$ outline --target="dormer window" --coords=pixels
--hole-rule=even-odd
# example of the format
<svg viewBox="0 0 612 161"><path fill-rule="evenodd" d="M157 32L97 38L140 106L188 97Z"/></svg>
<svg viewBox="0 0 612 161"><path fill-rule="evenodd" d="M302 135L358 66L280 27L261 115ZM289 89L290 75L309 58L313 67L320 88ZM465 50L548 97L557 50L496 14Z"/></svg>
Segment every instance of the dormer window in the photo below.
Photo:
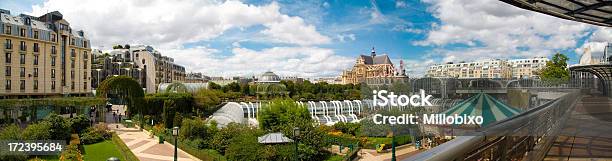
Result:
<svg viewBox="0 0 612 161"><path fill-rule="evenodd" d="M12 28L10 27L13 27L7 24L6 26L5 24L5 28L4 33L8 35L10 35L12 31Z"/></svg>

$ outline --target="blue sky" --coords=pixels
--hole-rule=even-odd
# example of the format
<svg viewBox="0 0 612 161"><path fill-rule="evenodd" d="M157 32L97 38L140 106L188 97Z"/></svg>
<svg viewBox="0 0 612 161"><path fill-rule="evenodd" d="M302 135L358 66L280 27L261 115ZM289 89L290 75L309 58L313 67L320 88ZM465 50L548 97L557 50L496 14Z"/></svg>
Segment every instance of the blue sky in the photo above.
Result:
<svg viewBox="0 0 612 161"><path fill-rule="evenodd" d="M14 16L23 13L39 15L47 11L59 10L74 28L83 29L92 40L93 46L107 51L113 44L145 44L152 45L164 54L175 58L177 62L186 66L188 70L200 72L210 75L256 75L268 69L287 76L319 77L336 76L343 70L349 69L359 54L367 54L373 46L379 54L387 52L396 63L401 59L405 60L410 74L417 77L422 75L427 66L450 61L523 58L537 56L549 56L557 52L567 53L572 63L576 63L583 47L591 47L593 52L600 52L603 43L611 40L610 29L554 18L546 15L525 11L498 1L486 0L462 1L458 0L386 1L335 1L273 1L265 0L229 1L193 1L167 2L162 0L146 1L139 0L124 2L112 0L102 2L90 0L0 0L0 8L9 9Z"/></svg>

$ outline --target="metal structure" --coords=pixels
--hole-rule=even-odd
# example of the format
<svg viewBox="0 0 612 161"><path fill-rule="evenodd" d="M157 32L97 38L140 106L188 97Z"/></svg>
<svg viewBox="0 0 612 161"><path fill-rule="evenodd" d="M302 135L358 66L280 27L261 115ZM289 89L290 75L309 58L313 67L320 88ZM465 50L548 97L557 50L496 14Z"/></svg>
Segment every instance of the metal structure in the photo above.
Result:
<svg viewBox="0 0 612 161"><path fill-rule="evenodd" d="M612 27L612 1L600 0L500 0L502 1L520 8L537 12L565 19L570 20L592 24L601 26Z"/></svg>
<svg viewBox="0 0 612 161"><path fill-rule="evenodd" d="M611 96L612 92L612 64L608 63L601 63L603 64L583 65L579 65L571 66L570 69L571 71L582 72L587 72L592 74L596 76L600 79L600 82L602 86L604 95Z"/></svg>
<svg viewBox="0 0 612 161"><path fill-rule="evenodd" d="M360 100L344 100L342 101L318 101L298 102L296 103L302 106L306 106L312 119L321 124L332 125L338 122L354 122L358 121L362 115L362 111L367 107L367 103L363 102ZM231 122L244 123L251 125L258 125L257 118L259 115L260 108L265 107L266 103L256 102L228 102L212 115L212 119L217 121L219 127L224 127Z"/></svg>
<svg viewBox="0 0 612 161"><path fill-rule="evenodd" d="M418 154L405 160L416 160L420 161L427 160L523 160L542 160L559 133L565 122L571 113L576 102L580 99L581 95L578 91L573 91L559 98L515 116L499 122L495 123L484 129L478 130L471 135L459 136L448 142L424 152Z"/></svg>

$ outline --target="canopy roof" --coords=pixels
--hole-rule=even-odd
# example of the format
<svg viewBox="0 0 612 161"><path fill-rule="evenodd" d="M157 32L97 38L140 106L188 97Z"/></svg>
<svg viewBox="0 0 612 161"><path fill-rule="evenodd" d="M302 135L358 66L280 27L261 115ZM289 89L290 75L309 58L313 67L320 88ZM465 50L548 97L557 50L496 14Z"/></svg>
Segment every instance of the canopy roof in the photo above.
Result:
<svg viewBox="0 0 612 161"><path fill-rule="evenodd" d="M483 127L490 124L513 116L521 113L521 110L510 106L496 99L488 94L483 93L479 93L469 98L447 110L442 113L447 115L445 116L450 116L456 114L461 116L465 114L469 116L483 116L483 122L481 126Z"/></svg>
<svg viewBox="0 0 612 161"><path fill-rule="evenodd" d="M275 133L270 133L260 137L258 137L258 142L262 144L273 144L286 143L293 142L293 140L286 137L281 133L279 132Z"/></svg>
<svg viewBox="0 0 612 161"><path fill-rule="evenodd" d="M612 25L612 1L594 0L502 0L502 1L515 6L521 8L546 14L565 19L587 23L597 25L611 27Z"/></svg>

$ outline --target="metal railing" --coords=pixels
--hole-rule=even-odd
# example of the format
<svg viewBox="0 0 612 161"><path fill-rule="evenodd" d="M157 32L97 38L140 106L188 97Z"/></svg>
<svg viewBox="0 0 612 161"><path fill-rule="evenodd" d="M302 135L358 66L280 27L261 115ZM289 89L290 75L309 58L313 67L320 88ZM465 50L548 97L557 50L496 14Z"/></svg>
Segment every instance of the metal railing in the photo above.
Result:
<svg viewBox="0 0 612 161"><path fill-rule="evenodd" d="M494 124L465 136L459 136L452 140L441 145L406 159L407 160L448 160L446 161L478 160L542 160L554 142L561 129L564 125L575 105L581 96L580 91L574 90L559 98L534 108L529 109L525 112Z"/></svg>

